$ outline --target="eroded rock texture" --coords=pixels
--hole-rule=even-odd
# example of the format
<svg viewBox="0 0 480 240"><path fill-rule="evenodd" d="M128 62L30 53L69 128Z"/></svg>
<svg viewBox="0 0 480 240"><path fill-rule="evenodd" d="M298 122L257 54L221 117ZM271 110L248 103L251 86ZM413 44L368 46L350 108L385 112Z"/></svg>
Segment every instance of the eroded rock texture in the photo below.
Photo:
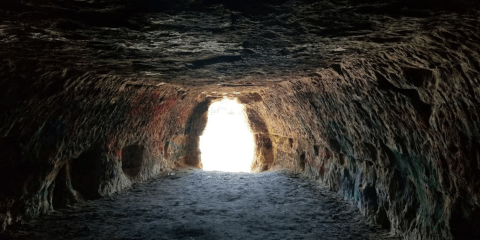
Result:
<svg viewBox="0 0 480 240"><path fill-rule="evenodd" d="M39 240L62 239L97 239L102 240L135 238L148 240L189 239L205 240L212 239L263 239L267 240L286 239L316 239L320 237L325 240L348 239L354 240L373 239L397 240L401 239L391 235L386 229L367 223L356 207L341 199L338 195L317 184L295 174L286 175L280 172L258 173L238 173L196 170L179 170L134 186L130 189L114 195L76 205L75 207L60 209L17 227L12 238L16 240L31 239Z"/></svg>
<svg viewBox="0 0 480 240"><path fill-rule="evenodd" d="M0 165L0 221L3 228L53 209L112 194L164 171L186 166L200 167L198 140L206 123L209 104L225 96L238 99L245 105L257 146L254 171L265 171L286 168L304 174L324 183L354 204L369 219L409 239L476 239L480 237L480 187L479 116L480 22L477 4L466 1L273 1L151 1L11 1L4 2L0 12L0 83L2 88L0 138L3 156Z"/></svg>

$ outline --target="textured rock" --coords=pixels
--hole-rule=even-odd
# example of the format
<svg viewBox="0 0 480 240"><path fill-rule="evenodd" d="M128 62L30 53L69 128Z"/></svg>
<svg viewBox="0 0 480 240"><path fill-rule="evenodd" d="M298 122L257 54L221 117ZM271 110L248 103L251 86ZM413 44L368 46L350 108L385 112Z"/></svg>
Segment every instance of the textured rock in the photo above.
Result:
<svg viewBox="0 0 480 240"><path fill-rule="evenodd" d="M187 166L201 167L197 138L204 129L209 104L225 96L238 98L245 105L257 146L254 171L264 171L285 168L304 174L324 183L360 209L367 218L408 239L475 239L480 237L480 185L479 118L480 22L477 4L467 1L311 1L272 1L229 2L225 1L180 1L172 4L162 1L37 1L7 1L0 12L0 86L2 93L0 100L0 144L3 155L0 165L0 183L0 202L0 222L2 228L56 208L108 195L172 169Z"/></svg>
<svg viewBox="0 0 480 240"><path fill-rule="evenodd" d="M319 238L333 240L340 238L356 240L371 239L399 240L399 237L391 236L388 231L367 223L357 208L344 201L324 187L296 175L283 174L279 172L269 173L229 173L213 171L187 171L183 170L174 172L135 186L128 190L99 200L86 202L74 208L65 208L40 217L37 221L26 223L17 227L16 231L8 230L3 236L12 237L16 240L31 239L113 239L117 238L162 239L224 239L235 238L246 239L257 238L266 239Z"/></svg>

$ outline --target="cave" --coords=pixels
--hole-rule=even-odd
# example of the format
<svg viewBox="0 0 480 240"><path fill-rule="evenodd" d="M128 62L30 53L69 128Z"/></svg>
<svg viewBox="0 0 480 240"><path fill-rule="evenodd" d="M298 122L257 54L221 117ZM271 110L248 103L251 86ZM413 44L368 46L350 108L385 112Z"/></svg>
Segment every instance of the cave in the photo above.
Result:
<svg viewBox="0 0 480 240"><path fill-rule="evenodd" d="M363 239L480 239L480 4L472 0L237 0L5 0L0 3L0 151L0 239ZM230 124L219 133L231 130L249 134L249 151L236 148L235 138L220 140L209 150L202 149L211 125ZM212 172L204 154L218 151L223 164L233 157L248 158L246 168ZM234 119L213 120L214 107L225 99L240 106L242 127Z"/></svg>

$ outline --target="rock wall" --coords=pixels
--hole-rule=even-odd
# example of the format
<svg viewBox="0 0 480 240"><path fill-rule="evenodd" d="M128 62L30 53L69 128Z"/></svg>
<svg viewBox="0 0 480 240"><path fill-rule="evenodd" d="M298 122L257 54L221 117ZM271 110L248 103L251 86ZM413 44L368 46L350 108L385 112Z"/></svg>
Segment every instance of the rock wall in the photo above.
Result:
<svg viewBox="0 0 480 240"><path fill-rule="evenodd" d="M4 99L2 107L7 107L11 103L17 104L3 116L1 146L5 153L0 170L0 180L5 183L0 186L0 218L3 228L12 223L44 213L55 207L60 207L80 201L104 196L128 187L133 183L147 179L163 171L171 169L181 162L186 152L186 142L181 140L185 133L185 127L191 111L195 104L194 94L187 97L185 91L181 87L168 85L156 88L137 82L106 77L91 76L87 73L79 76L70 73L66 68L63 72L37 77L38 86L26 86ZM20 76L13 71L23 67L18 63L9 65L3 64L3 72L12 76ZM49 91L60 87L62 91Z"/></svg>
<svg viewBox="0 0 480 240"><path fill-rule="evenodd" d="M0 124L0 219L1 229L56 208L108 195L177 167L200 167L198 140L207 120L208 105L224 96L237 98L245 105L257 147L254 171L265 171L286 168L322 182L357 206L365 216L407 239L480 239L480 179L479 122L480 19L476 9L462 9L464 1L441 1L456 11L432 11L418 6L436 7L432 1L319 1L264 1L253 11L250 4L258 1L185 1L166 6L164 1L140 1L140 5L127 1L12 1L8 8L1 8L0 43Z"/></svg>
<svg viewBox="0 0 480 240"><path fill-rule="evenodd" d="M257 87L233 88L224 87L221 93L216 93L217 87L193 87L106 76L102 76L86 73L80 76L65 69L60 72L52 71L48 74L36 77L37 84L33 86L23 85L24 88L8 92L1 105L8 113L3 116L1 148L5 154L0 170L0 180L8 184L0 184L0 221L3 230L11 224L30 219L53 209L109 195L129 187L133 184L150 178L179 167L201 167L198 142L207 121L207 111L210 104L234 93L244 92L238 96L248 101L250 92ZM17 69L23 69L22 62L1 65L4 74L3 87L13 80L11 75L21 82L28 82L27 78L32 76L19 74ZM274 158L262 147L258 147L258 162L259 170L268 170ZM266 141L269 139L264 137L257 141Z"/></svg>
<svg viewBox="0 0 480 240"><path fill-rule="evenodd" d="M374 53L364 59L347 59L326 69L320 69L312 76L278 84L261 93L263 101L255 106L260 115L267 120L268 131L274 140L275 162L278 166L301 170L305 168L305 174L319 180L351 201L370 219L410 239L477 239L480 235L478 228L480 219L480 160L479 143L480 84L478 76L480 68L478 19L463 27L436 27L419 37L413 38L407 43ZM465 23L474 19L458 19Z"/></svg>

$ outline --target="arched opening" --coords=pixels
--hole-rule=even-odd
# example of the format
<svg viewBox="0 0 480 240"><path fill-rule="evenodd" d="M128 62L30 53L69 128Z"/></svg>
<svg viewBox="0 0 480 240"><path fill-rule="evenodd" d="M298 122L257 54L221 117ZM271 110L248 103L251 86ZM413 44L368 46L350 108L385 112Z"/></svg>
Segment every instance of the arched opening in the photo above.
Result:
<svg viewBox="0 0 480 240"><path fill-rule="evenodd" d="M200 143L201 159L204 170L210 170L234 172L250 172L255 150L254 137L250 129L245 111L245 107L235 100L224 99L221 101L215 102L210 105L208 112L208 118L206 126L202 136L200 136Z"/></svg>
<svg viewBox="0 0 480 240"><path fill-rule="evenodd" d="M82 153L76 158L72 160L70 172L71 176L71 184L73 189L80 193L82 198L87 199L93 199L99 197L96 190L98 185L98 173L99 169L97 164L101 161L101 152L95 147Z"/></svg>
<svg viewBox="0 0 480 240"><path fill-rule="evenodd" d="M124 147L122 150L122 169L125 175L132 178L136 177L139 173L140 173L143 161L143 157L144 147L139 145L129 145L131 146Z"/></svg>

